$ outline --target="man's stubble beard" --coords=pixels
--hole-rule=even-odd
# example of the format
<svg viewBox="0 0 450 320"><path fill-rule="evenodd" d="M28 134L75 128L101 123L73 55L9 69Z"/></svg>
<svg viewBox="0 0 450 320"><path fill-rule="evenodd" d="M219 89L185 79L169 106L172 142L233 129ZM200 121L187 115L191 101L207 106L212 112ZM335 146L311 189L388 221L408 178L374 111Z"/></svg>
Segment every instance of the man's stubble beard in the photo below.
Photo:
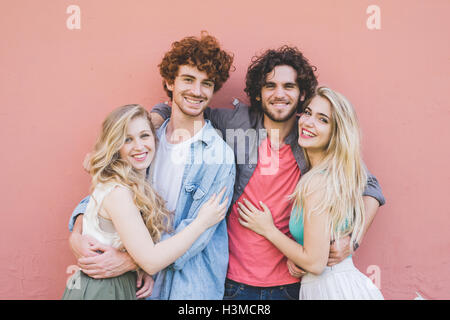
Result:
<svg viewBox="0 0 450 320"><path fill-rule="evenodd" d="M261 103L261 107L262 109L264 114L271 120L279 123L288 121L297 111L297 104L289 113L289 114L282 118L278 118L273 114L271 113L267 107L262 104Z"/></svg>

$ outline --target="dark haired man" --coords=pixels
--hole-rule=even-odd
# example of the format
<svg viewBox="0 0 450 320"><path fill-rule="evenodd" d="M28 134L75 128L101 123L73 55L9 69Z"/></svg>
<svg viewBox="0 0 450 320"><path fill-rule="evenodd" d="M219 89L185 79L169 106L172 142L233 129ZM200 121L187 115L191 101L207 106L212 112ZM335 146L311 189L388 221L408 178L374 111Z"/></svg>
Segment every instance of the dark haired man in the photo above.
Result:
<svg viewBox="0 0 450 320"><path fill-rule="evenodd" d="M237 170L231 209L228 216L229 262L224 299L249 299L253 300L278 299L298 299L299 289L299 278L303 273L266 239L239 224L238 203L246 199L255 205L262 201L270 208L276 226L285 233L289 234L289 219L292 205L287 196L293 193L296 185L302 174L307 172L308 164L298 143L297 113L302 111L303 102L312 96L317 85L314 69L299 50L285 45L277 50L269 50L255 59L248 68L245 91L250 99L251 107L238 102L234 109L205 109L205 115L216 128L220 130L235 153ZM377 181L370 175L364 198L367 214L366 231L373 219L379 206L385 202ZM359 245L349 243L349 237L340 242L345 244L340 250L333 245L330 254L329 265L336 264L349 255ZM152 120L156 126L162 121L157 114L163 118L168 117L169 109L164 103L152 108Z"/></svg>
<svg viewBox="0 0 450 320"><path fill-rule="evenodd" d="M173 227L175 233L181 232L196 216L202 204L225 188L224 201L231 202L235 177L235 167L233 151L221 138L208 120L204 120L203 111L208 105L213 95L228 78L233 59L231 55L222 50L214 37L202 33L201 38L189 37L173 43L171 50L166 53L159 67L164 87L172 101L172 108L170 116L157 131L158 147L151 169L151 178L154 188L166 201L167 208L174 212ZM158 274L152 298L181 300L190 299L222 299L224 292L224 285L228 262L228 242L226 222L223 221L205 231L194 243L189 250L168 267ZM108 263L113 273L104 271L90 272L107 264L98 256L81 260L87 274L102 278L122 273L136 267L127 254L121 254L108 247L110 254ZM72 219L79 213L84 212L85 208L81 205L75 209ZM73 248L82 246L81 241L71 241ZM173 235L164 234L162 240Z"/></svg>

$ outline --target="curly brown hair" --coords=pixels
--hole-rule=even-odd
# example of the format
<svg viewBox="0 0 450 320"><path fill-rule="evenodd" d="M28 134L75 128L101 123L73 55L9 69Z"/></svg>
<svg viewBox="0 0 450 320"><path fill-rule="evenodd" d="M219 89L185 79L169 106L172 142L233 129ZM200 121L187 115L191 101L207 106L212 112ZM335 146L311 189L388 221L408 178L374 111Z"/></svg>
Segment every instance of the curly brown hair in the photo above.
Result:
<svg viewBox="0 0 450 320"><path fill-rule="evenodd" d="M216 38L210 35L206 31L202 31L200 38L194 37L186 37L179 41L172 43L171 50L166 53L162 61L159 65L160 73L163 78L163 86L169 97L172 99L172 92L167 88L166 83L173 84L179 70L179 66L184 65L196 66L201 72L206 72L208 76L214 83L214 92L219 90L229 77L229 72L232 66L233 60L233 55L221 49L219 43Z"/></svg>
<svg viewBox="0 0 450 320"><path fill-rule="evenodd" d="M300 91L300 95L305 95L305 101L314 95L318 83L314 71L318 70L315 66L311 66L308 61L296 47L291 47L286 45L276 49L269 49L259 56L255 56L252 60L252 62L248 68L246 78L246 87L244 90L249 97L252 109L262 111L261 101L258 101L261 95L261 91L266 81L266 75L272 71L276 66L283 65L288 65L295 69L297 73L297 77L296 81ZM303 104L299 102L297 108L298 112L302 112Z"/></svg>

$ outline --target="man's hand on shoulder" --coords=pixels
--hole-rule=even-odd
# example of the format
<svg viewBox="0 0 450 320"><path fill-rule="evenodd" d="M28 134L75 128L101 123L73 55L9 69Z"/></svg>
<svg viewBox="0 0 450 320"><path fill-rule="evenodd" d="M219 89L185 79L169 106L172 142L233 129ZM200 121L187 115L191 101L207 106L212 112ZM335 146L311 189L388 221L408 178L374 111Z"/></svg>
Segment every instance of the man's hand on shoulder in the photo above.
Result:
<svg viewBox="0 0 450 320"><path fill-rule="evenodd" d="M150 113L151 119L151 121L155 129L155 130L159 128L164 122L165 121L163 117L157 113L156 112L152 112Z"/></svg>

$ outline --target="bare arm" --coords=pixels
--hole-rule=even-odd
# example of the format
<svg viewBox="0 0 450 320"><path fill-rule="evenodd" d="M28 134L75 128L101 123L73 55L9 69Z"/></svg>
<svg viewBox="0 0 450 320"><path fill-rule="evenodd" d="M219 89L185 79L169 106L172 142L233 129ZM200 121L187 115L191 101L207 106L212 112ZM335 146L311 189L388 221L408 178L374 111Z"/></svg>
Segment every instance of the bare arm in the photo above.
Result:
<svg viewBox="0 0 450 320"><path fill-rule="evenodd" d="M339 240L339 246L335 243L331 244L329 257L327 265L332 266L340 262L344 259L350 255L354 253L361 243L366 233L370 227L374 219L378 209L380 205L379 201L375 198L371 196L364 196L363 199L365 206L365 222L363 231L362 236L357 245L350 243L350 236L347 236Z"/></svg>
<svg viewBox="0 0 450 320"><path fill-rule="evenodd" d="M362 236L360 242L362 242L363 237L364 237L371 225L379 208L380 205L378 201L374 198L370 196L364 196L363 199L366 213L365 214L365 222Z"/></svg>
<svg viewBox="0 0 450 320"><path fill-rule="evenodd" d="M317 192L308 197L306 202L310 205L304 205L304 246L301 245L280 231L274 224L270 210L261 202L262 211L256 209L251 203L246 200L245 205L239 204L239 212L241 217L240 222L243 226L247 227L268 239L275 246L290 260L303 269L311 273L320 274L326 266L330 244L330 234L327 225L327 214L307 214L308 210L315 205L316 201L320 201L320 196Z"/></svg>
<svg viewBox="0 0 450 320"><path fill-rule="evenodd" d="M72 251L76 258L78 259L86 254L87 257L90 254L87 252L81 252L84 251L81 243L82 231L82 215L78 215L76 219L74 224L73 229L69 237L69 244Z"/></svg>
<svg viewBox="0 0 450 320"><path fill-rule="evenodd" d="M329 232L325 232L327 223L326 214L314 215L306 215L304 219L304 244L302 247L300 244L288 237L276 228L272 229L272 232L267 234L267 239L273 243L283 254L303 269L314 274L322 274L327 262L330 243L330 236Z"/></svg>
<svg viewBox="0 0 450 320"><path fill-rule="evenodd" d="M70 246L74 254L78 259L78 265L85 273L94 278L106 278L118 276L129 271L134 270L138 267L127 253L121 252L114 248L109 246L104 246L95 239L86 235L82 235L83 214L77 216L74 225L73 230L69 239ZM151 276L140 270L137 279L137 290L136 295L138 299L144 299L151 295L154 282ZM80 263L80 261L88 261L84 262Z"/></svg>
<svg viewBox="0 0 450 320"><path fill-rule="evenodd" d="M118 276L132 270L136 270L137 266L132 259L127 253L119 251L113 247L102 245L95 239L86 235L82 235L82 231L83 215L80 214L76 219L73 230L69 238L69 241L72 251L78 260L78 266L88 275L94 278L108 278Z"/></svg>
<svg viewBox="0 0 450 320"><path fill-rule="evenodd" d="M289 258L286 263L290 274L294 277L296 278L300 278L307 273L302 269L300 268L291 260Z"/></svg>
<svg viewBox="0 0 450 320"><path fill-rule="evenodd" d="M198 217L181 232L166 240L155 244L152 239L143 221L140 213L133 201L131 191L121 187L114 189L104 200L104 208L112 220L117 231L127 251L136 263L149 274L154 274L166 267L187 251L194 241L207 229L220 221L224 218L226 211L226 203L219 204L219 200L223 194L224 191L218 196L207 201L200 211Z"/></svg>

